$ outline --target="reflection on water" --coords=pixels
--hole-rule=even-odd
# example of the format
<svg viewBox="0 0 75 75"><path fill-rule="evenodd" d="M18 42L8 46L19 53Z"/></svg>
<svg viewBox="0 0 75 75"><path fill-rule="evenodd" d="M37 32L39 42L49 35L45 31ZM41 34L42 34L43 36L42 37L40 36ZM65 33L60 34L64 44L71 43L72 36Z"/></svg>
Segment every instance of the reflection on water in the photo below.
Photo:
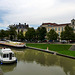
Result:
<svg viewBox="0 0 75 75"><path fill-rule="evenodd" d="M7 64L9 65L5 64L0 66L3 71L3 72L7 72L15 70L13 69L18 65L15 63L11 64Z"/></svg>
<svg viewBox="0 0 75 75"><path fill-rule="evenodd" d="M43 52L29 49L22 49L22 52L19 48L19 52L18 49L13 49L13 51L14 51L17 58L18 59L18 63L17 64L7 65L1 65L1 68L4 73L4 74L5 75L75 75L75 60L73 59L71 59L67 58L54 55L52 55L48 53ZM1 74L0 75L3 75L3 73Z"/></svg>
<svg viewBox="0 0 75 75"><path fill-rule="evenodd" d="M0 69L0 75L3 75L3 72L1 68Z"/></svg>

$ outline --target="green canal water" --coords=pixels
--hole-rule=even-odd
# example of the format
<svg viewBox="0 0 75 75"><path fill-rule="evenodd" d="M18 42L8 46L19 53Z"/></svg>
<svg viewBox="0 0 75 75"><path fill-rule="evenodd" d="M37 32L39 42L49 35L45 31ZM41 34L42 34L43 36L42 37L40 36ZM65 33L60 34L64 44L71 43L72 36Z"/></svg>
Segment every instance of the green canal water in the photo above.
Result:
<svg viewBox="0 0 75 75"><path fill-rule="evenodd" d="M17 63L9 65L0 65L0 75L75 75L75 60L73 59L71 59L55 55L54 55L47 53L43 52L30 49L11 49L14 51L16 58L17 56L18 62Z"/></svg>

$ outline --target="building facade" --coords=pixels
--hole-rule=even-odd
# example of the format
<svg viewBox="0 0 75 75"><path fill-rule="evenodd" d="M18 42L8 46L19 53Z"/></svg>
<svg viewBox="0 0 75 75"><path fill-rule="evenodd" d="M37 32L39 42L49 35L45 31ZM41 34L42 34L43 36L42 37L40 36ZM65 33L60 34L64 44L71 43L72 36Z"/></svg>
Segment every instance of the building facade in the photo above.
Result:
<svg viewBox="0 0 75 75"><path fill-rule="evenodd" d="M64 31L65 26L68 25L73 28L73 29L75 33L75 19L73 19L72 18L71 23L62 24L50 23L41 23L43 24L39 27L45 27L48 33L51 29L53 29L59 34L59 38L60 36L62 31Z"/></svg>
<svg viewBox="0 0 75 75"><path fill-rule="evenodd" d="M20 31L21 32L22 32L24 36L26 32L29 27L29 25L25 23L23 24L19 23L19 24L14 25L16 24L12 25L12 26L16 27L16 31L18 35Z"/></svg>

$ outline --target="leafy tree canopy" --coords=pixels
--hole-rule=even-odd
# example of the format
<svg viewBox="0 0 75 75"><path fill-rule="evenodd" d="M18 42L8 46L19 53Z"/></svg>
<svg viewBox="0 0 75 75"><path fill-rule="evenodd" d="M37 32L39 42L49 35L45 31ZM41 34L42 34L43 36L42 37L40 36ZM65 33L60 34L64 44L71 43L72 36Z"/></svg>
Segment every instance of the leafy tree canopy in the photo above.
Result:
<svg viewBox="0 0 75 75"><path fill-rule="evenodd" d="M36 37L36 33L34 29L35 28L28 28L28 30L25 35L25 39L27 39L29 41L34 41Z"/></svg>
<svg viewBox="0 0 75 75"><path fill-rule="evenodd" d="M42 41L43 40L44 40L47 32L45 27L38 27L36 31L37 39Z"/></svg>
<svg viewBox="0 0 75 75"><path fill-rule="evenodd" d="M12 26L9 25L8 30L10 35L16 35L17 34L16 29L16 27Z"/></svg>
<svg viewBox="0 0 75 75"><path fill-rule="evenodd" d="M75 33L73 32L73 28L68 26L68 24L65 28L65 31L62 31L61 34L61 39L64 40L75 40Z"/></svg>
<svg viewBox="0 0 75 75"><path fill-rule="evenodd" d="M15 39L16 35L17 35L16 28L16 27L8 25L10 26L8 28L10 39L12 39L10 40Z"/></svg>
<svg viewBox="0 0 75 75"><path fill-rule="evenodd" d="M0 38L3 39L4 38L6 34L4 30L0 30Z"/></svg>
<svg viewBox="0 0 75 75"><path fill-rule="evenodd" d="M58 34L54 31L56 30L52 29L47 33L48 40L57 40Z"/></svg>

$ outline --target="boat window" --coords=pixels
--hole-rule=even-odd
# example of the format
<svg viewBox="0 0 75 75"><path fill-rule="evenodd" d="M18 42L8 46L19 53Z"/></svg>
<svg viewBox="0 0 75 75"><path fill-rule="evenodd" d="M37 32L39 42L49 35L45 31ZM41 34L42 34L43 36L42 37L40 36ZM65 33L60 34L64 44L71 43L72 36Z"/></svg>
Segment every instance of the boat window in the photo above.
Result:
<svg viewBox="0 0 75 75"><path fill-rule="evenodd" d="M6 58L6 54L3 54L3 58Z"/></svg>

